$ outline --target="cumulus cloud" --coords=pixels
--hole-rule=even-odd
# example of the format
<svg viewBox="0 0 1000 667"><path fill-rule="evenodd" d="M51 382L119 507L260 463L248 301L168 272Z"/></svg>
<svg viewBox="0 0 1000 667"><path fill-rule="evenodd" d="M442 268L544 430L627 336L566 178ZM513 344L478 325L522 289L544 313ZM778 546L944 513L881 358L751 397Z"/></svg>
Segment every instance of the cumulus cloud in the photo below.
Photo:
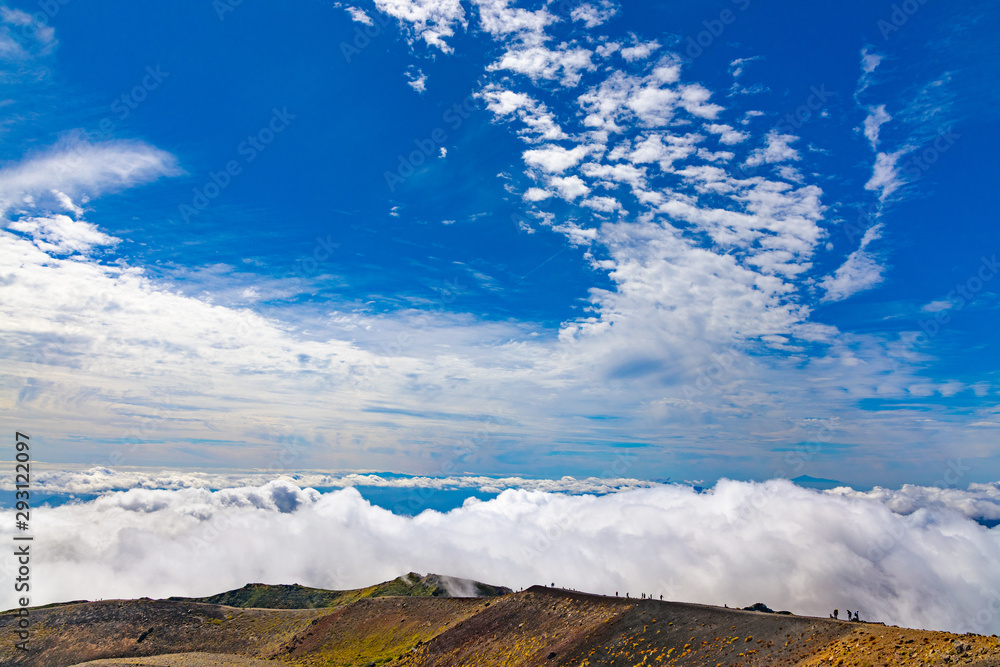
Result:
<svg viewBox="0 0 1000 667"><path fill-rule="evenodd" d="M732 126L725 124L716 124L708 124L704 127L711 133L719 135L719 142L726 145L732 145L741 143L749 138L748 133L735 130Z"/></svg>
<svg viewBox="0 0 1000 667"><path fill-rule="evenodd" d="M559 80L563 86L575 87L580 81L584 71L594 70L596 66L591 61L592 52L582 47L562 47L555 49L550 49L543 45L517 45L509 48L498 61L488 67L488 71L508 70L521 74L534 81L541 79L548 80Z"/></svg>
<svg viewBox="0 0 1000 667"><path fill-rule="evenodd" d="M454 36L457 26L466 27L465 13L459 0L375 0L375 5L378 10L397 19L428 45L437 48L446 53L451 53L454 49L444 40Z"/></svg>
<svg viewBox="0 0 1000 667"><path fill-rule="evenodd" d="M764 601L771 606L823 617L834 607L859 609L863 618L894 624L958 631L997 632L1000 620L989 605L1000 578L994 559L1000 548L1000 531L980 526L946 504L917 502L917 510L900 515L879 495L808 491L781 479L759 484L722 481L705 494L682 486L663 486L599 496L509 490L486 502L471 500L457 510L406 517L372 506L354 488L323 494L284 481L233 489L132 490L105 495L93 501L46 509L36 533L38 577L33 604L69 599L212 594L253 581L296 583L325 588L357 588L410 571L434 572L521 587L543 582L606 594L616 591L649 592L669 599L732 606ZM0 606L14 607L14 591L3 591ZM2 526L0 534L9 539L13 526ZM198 555L198 568L189 566L192 552Z"/></svg>
<svg viewBox="0 0 1000 667"><path fill-rule="evenodd" d="M405 73L407 84L414 90L419 93L424 93L426 90L426 85L427 77L420 69L410 67Z"/></svg>
<svg viewBox="0 0 1000 667"><path fill-rule="evenodd" d="M637 43L633 46L621 48L620 53L625 60L631 62L648 58L654 52L662 46L655 40L650 40L652 41Z"/></svg>
<svg viewBox="0 0 1000 667"><path fill-rule="evenodd" d="M548 184L557 191L562 198L568 201L572 201L589 193L590 189L579 176L574 175L566 177L553 177L548 180Z"/></svg>
<svg viewBox="0 0 1000 667"><path fill-rule="evenodd" d="M418 476L386 476L372 473L309 471L283 473L279 479L303 488L312 487L322 488L371 487L402 489L425 489L444 490L467 489L490 493L498 493L509 488L535 491L604 494L617 491L657 486L657 483L633 478L575 478L568 475L558 479L535 479L516 476L479 476L473 475L440 477ZM254 470L209 472L186 470L94 467L76 470L42 466L33 481L41 493L88 495L120 490L141 489L153 490L216 489L262 486L276 478L274 473ZM13 492L15 486L11 480L2 480L0 488Z"/></svg>
<svg viewBox="0 0 1000 667"><path fill-rule="evenodd" d="M897 514L910 515L922 510L928 510L956 512L971 520L1000 521L1000 482L986 483L972 483L966 489L906 484L899 489L876 487L869 491L859 491L846 487L836 488L829 493L846 497L875 499ZM944 476L955 478L967 471L968 467L960 461L952 461ZM946 483L947 479L942 479L941 483Z"/></svg>
<svg viewBox="0 0 1000 667"><path fill-rule="evenodd" d="M604 23L618 12L619 8L616 4L607 0L597 3L584 3L573 7L570 13L571 19L583 23L585 28L591 29Z"/></svg>
<svg viewBox="0 0 1000 667"><path fill-rule="evenodd" d="M762 148L755 149L746 160L746 166L756 166L767 163L778 163L786 161L800 160L799 152L789 145L800 138L794 135L780 133L776 130L770 130L766 137L766 145Z"/></svg>
<svg viewBox="0 0 1000 667"><path fill-rule="evenodd" d="M517 133L527 141L531 142L563 140L569 137L556 121L554 116L543 103L538 102L525 93L519 93L491 84L479 93L479 97L485 100L489 110L499 118L517 117L523 125Z"/></svg>
<svg viewBox="0 0 1000 667"><path fill-rule="evenodd" d="M525 151L522 156L526 164L539 168L548 173L561 173L578 164L586 155L594 150L594 146L578 145L571 149L556 145L548 145L541 148Z"/></svg>
<svg viewBox="0 0 1000 667"><path fill-rule="evenodd" d="M17 220L8 225L9 229L31 235L36 245L43 251L58 254L87 253L97 246L114 245L119 239L103 233L94 225L82 220L75 220L69 216L56 214L46 217L28 217Z"/></svg>

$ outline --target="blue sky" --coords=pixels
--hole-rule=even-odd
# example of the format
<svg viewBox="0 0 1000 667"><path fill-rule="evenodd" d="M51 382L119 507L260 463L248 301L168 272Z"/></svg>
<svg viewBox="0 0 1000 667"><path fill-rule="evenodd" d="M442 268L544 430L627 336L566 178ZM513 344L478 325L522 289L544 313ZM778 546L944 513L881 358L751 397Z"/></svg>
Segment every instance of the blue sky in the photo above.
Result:
<svg viewBox="0 0 1000 667"><path fill-rule="evenodd" d="M44 439L46 461L93 464L288 469L361 469L449 475L460 472L614 476L701 481L814 475L859 485L988 481L1000 476L998 235L991 197L998 151L997 3L882 3L641 2L509 3L498 0L387 0L354 4L309 0L280 6L222 1L156 7L104 2L10 3L3 8L0 35L0 205L3 209L0 335L3 424Z"/></svg>

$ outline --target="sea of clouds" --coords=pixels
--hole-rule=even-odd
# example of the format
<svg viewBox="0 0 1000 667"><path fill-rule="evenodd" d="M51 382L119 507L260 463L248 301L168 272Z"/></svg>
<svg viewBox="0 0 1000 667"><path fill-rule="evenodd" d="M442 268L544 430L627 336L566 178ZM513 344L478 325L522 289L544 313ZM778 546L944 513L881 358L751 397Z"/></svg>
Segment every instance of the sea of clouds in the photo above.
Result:
<svg viewBox="0 0 1000 667"><path fill-rule="evenodd" d="M212 490L201 485L104 491L97 499L42 508L33 513L32 605L76 599L213 594L252 582L293 583L325 588L354 588L393 578L409 571L440 573L519 588L542 583L607 594L663 595L665 599L743 606L758 602L799 614L827 616L834 608L860 610L862 618L909 626L993 634L1000 632L1000 527L986 527L1000 516L1000 483L971 485L965 490L907 486L897 490L807 490L782 479L759 483L723 480L706 490L677 484L630 485L627 480L548 480L549 489L522 488L511 478L497 487L495 478L467 478L468 485L505 490L487 502L470 497L462 507L443 513L428 509L409 517L373 505L353 486L323 493L286 477L259 484ZM402 478L394 484L409 484L419 507L420 488L457 482L457 478ZM67 492L83 472L49 480ZM0 592L0 608L17 605L12 589ZM4 577L13 577L13 559L3 561ZM11 540L13 525L0 528L0 539ZM85 471L91 478L114 477L113 472ZM522 480L524 487L544 485L540 480Z"/></svg>

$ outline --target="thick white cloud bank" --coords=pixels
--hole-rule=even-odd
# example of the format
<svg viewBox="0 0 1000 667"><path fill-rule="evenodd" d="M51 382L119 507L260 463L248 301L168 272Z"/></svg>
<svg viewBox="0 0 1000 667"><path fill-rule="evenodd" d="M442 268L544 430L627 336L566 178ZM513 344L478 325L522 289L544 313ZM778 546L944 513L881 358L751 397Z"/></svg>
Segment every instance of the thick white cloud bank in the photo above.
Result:
<svg viewBox="0 0 1000 667"><path fill-rule="evenodd" d="M400 489L431 490L468 489L488 493L497 493L510 488L551 492L592 493L600 494L656 486L658 483L632 478L576 478L568 475L558 479L536 479L513 476L456 475L443 477L382 475L373 473L304 471L282 474L279 479L300 487L374 487ZM177 471L136 468L130 469L112 469L104 467L93 467L83 470L53 469L35 473L33 484L41 493L87 495L119 490L142 489L176 490L187 489L223 489L263 485L275 479L275 473L254 470L217 472ZM15 491L14 480L0 480L0 490Z"/></svg>
<svg viewBox="0 0 1000 667"><path fill-rule="evenodd" d="M544 583L602 593L661 594L667 599L742 606L760 601L795 613L825 616L835 607L857 609L865 619L916 627L994 633L1000 630L1000 528L988 529L950 508L943 492L926 504L911 490L907 515L893 512L892 492L863 494L806 490L780 479L758 484L723 480L705 494L684 486L660 486L598 496L509 489L491 501L472 501L448 513L429 511L406 518L371 505L353 488L325 494L278 479L262 486L231 489L132 490L110 493L94 501L38 511L34 519L32 605L69 599L212 594L254 581L297 583L326 588L351 588L389 579L408 571L446 573L515 587ZM14 607L13 592L3 591L0 607Z"/></svg>

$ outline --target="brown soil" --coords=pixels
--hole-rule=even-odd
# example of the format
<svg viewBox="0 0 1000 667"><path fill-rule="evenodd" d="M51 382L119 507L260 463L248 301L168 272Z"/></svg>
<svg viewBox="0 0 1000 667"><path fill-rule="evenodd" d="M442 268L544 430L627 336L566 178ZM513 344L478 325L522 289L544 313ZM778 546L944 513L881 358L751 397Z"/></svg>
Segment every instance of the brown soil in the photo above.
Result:
<svg viewBox="0 0 1000 667"><path fill-rule="evenodd" d="M278 663L273 661L256 659L216 653L183 653L137 658L123 658L105 659L80 663L72 667L276 667Z"/></svg>
<svg viewBox="0 0 1000 667"><path fill-rule="evenodd" d="M882 625L728 609L690 604L604 597L536 586L523 592L496 598L371 597L333 609L300 610L246 609L179 601L109 601L60 605L31 611L31 653L16 653L13 647L16 616L11 611L0 615L0 664L64 667L102 658L130 659L97 663L110 666L256 667L259 663L224 656L263 660L269 665L391 665L397 667L512 667L667 666L794 666L799 667L911 665L1000 667L999 638L903 629Z"/></svg>
<svg viewBox="0 0 1000 667"><path fill-rule="evenodd" d="M29 652L17 651L14 647L17 617L11 612L0 614L0 665L37 665L41 667L59 667L102 658L139 657L181 652L211 652L256 657L269 657L296 634L307 628L313 619L323 616L329 610L276 610L242 609L206 604L141 599L137 600L113 600L69 604L31 610Z"/></svg>
<svg viewBox="0 0 1000 667"><path fill-rule="evenodd" d="M366 599L341 608L318 620L306 632L300 633L276 655L300 665L358 665L387 662L433 639L443 632L489 607L496 599L467 598L384 598Z"/></svg>

